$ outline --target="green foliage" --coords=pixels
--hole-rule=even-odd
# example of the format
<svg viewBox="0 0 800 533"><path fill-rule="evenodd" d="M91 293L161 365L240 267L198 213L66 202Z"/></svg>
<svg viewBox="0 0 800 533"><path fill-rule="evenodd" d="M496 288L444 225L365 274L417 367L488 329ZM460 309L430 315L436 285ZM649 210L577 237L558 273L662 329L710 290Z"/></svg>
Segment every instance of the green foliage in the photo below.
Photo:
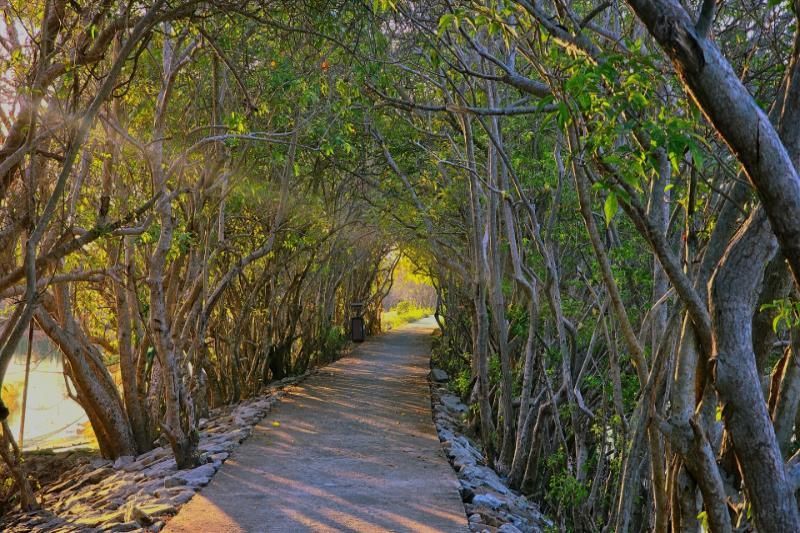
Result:
<svg viewBox="0 0 800 533"><path fill-rule="evenodd" d="M623 403L627 409L633 409L635 405L637 397L639 393L639 383L635 373L631 372L621 374Z"/></svg>
<svg viewBox="0 0 800 533"><path fill-rule="evenodd" d="M700 524L702 531L709 531L709 525L707 511L704 510L698 514L696 518L697 518Z"/></svg>
<svg viewBox="0 0 800 533"><path fill-rule="evenodd" d="M529 318L527 309L525 307L516 305L511 305L507 311L506 316L510 324L509 332L509 336L513 338L517 336L524 338L523 336L527 336L527 332L529 325Z"/></svg>
<svg viewBox="0 0 800 533"><path fill-rule="evenodd" d="M472 360L472 354L468 353L458 353L449 342L451 339L445 336L434 336L432 340L432 346L431 357L433 366L440 368L448 372L451 378L448 386L452 392L462 398L466 398L470 391L470 386L472 382L472 373L469 362Z"/></svg>
<svg viewBox="0 0 800 533"><path fill-rule="evenodd" d="M570 474L564 473L562 475L552 476L549 483L549 497L554 504L566 507L574 507L581 504L588 498L589 492L589 488Z"/></svg>
<svg viewBox="0 0 800 533"><path fill-rule="evenodd" d="M572 112L579 113L586 120L591 133L585 137L586 148L607 170L639 192L643 191L645 182L658 169L658 161L653 157L657 150L664 149L675 172L679 172L685 153L690 153L696 166L703 167L705 160L703 153L708 143L700 129L700 119L693 110L671 108L661 105L658 89L668 83L659 69L657 57L637 54L609 54L601 63L590 63L578 60L565 60L565 67L571 76L564 85L570 100L560 102L555 113L557 121L562 127L566 125ZM611 182L602 181L597 185L609 191L604 206L605 220L609 223L617 209L618 200L628 200L628 193ZM642 147L620 140L636 138L634 132L641 139L644 134L649 141L649 146ZM634 50L637 43L628 43Z"/></svg>
<svg viewBox="0 0 800 533"><path fill-rule="evenodd" d="M479 232L497 247L501 274L488 285L499 283L506 304L489 331L488 376L493 392L504 376L497 351L498 323L512 340L512 397L520 395L530 296L510 274L511 240L505 230L514 228L524 274L535 281L534 395L545 399L544 378L551 378L552 392L565 390L562 371L569 362L578 390L595 417L586 417L569 394L558 393L558 408L544 413L531 488L571 528L565 509L583 504L589 493L581 474L609 476L604 486L615 489L630 434L623 421L635 407L641 388L628 356L620 353L622 417L616 412L607 357L622 345L616 312L598 316L598 302L607 298L597 261L588 241L571 177L575 165L584 165L594 182L590 208L606 226L603 237L627 314L637 331L653 301L653 259L648 245L626 214L635 201L649 211L659 171L672 171L664 204L672 212L667 238L678 253L677 229L695 224L701 250L713 230L718 209L709 199L722 197L735 158L720 148L694 104L681 99L679 84L657 46L629 36L641 34L630 12L613 10L616 40L584 25L602 24L603 11L579 2L565 11L539 5L564 32L577 31L580 43L560 38L518 2L412 5L426 27L418 27L396 0L375 0L362 4L277 4L264 16L276 31L263 31L262 22L231 11L220 16L204 6L201 37L196 20L177 20L150 35L136 61L126 61L124 78L93 129L73 214L66 200L59 211L65 228L103 227L101 238L51 269L108 271L106 281L83 283L68 296L70 310L89 335L103 340L105 362L118 360L114 283L131 283L134 349L151 336L149 264L163 229L157 218L129 241L113 234L98 214L98 201L112 180L109 220L116 220L151 197L153 172L148 149L162 147L174 223L164 273L171 313L192 313L227 272L236 273L201 338L181 339L175 346L204 347L220 391L230 389L231 360L255 369L265 350L276 348L296 370L333 359L346 342L347 302L378 289L383 278L368 271L389 250L400 250L409 279L437 287L446 319L444 336L433 339L433 363L450 373L452 391L467 398L477 369L472 368L476 289L488 289L474 254ZM90 99L113 54L87 65L74 64L74 35L101 36L103 17L77 16L68 8L51 64L65 63L66 74L47 93L48 124L68 125ZM742 10L726 5L726 31L715 36L722 47L748 59L736 68L764 107L775 90L758 78L782 79L788 64L751 49L753 38L734 22ZM165 39L204 43L187 59L172 88L162 139L153 139L153 126L162 85ZM36 56L14 48L1 62L10 84L35 72ZM800 302L781 300L765 305L776 331L800 325ZM433 313L406 300L382 314L383 329L391 329ZM536 112L519 115L478 115L448 106L534 106ZM550 94L541 98L505 82L511 73L543 82ZM25 14L25 30L41 25L41 8L16 0L13 11ZM555 316L551 287L560 292L560 312L570 324L563 353ZM235 270L236 263L266 241L275 245L255 263ZM590 451L583 473L570 470L581 437ZM58 152L64 140L43 130L41 145ZM42 175L52 174L60 160L37 156ZM448 109L413 113L401 101ZM487 125L497 125L504 157L499 156ZM610 505L600 502L588 514L608 517ZM544 246L554 253L555 275L545 263ZM15 95L23 102L34 94L24 83ZM200 288L197 306L184 301L194 286ZM480 425L476 405L470 405L470 428ZM280 206L285 176L289 177L288 204ZM174 334L193 335L194 319ZM599 50L598 56L581 50L584 40ZM494 201L512 211L489 214ZM66 120L55 120L61 108L70 110ZM180 359L206 360L192 351ZM697 258L678 254L688 265ZM554 446L567 446L545 459Z"/></svg>
<svg viewBox="0 0 800 533"><path fill-rule="evenodd" d="M372 3L373 10L376 12L381 12L388 11L396 9L396 2L392 0L373 0Z"/></svg>
<svg viewBox="0 0 800 533"><path fill-rule="evenodd" d="M345 329L341 326L331 326L326 331L323 338L323 347L322 351L326 354L331 355L338 354L348 342L348 338Z"/></svg>
<svg viewBox="0 0 800 533"><path fill-rule="evenodd" d="M789 298L783 298L769 303L763 304L759 310L761 312L766 312L770 311L774 312L772 323L773 330L777 333L781 329L789 329L797 327L800 323L800 301Z"/></svg>
<svg viewBox="0 0 800 533"><path fill-rule="evenodd" d="M469 367L464 367L456 376L451 379L451 383L450 385L453 391L460 397L465 397L470 393L471 375L471 371Z"/></svg>
<svg viewBox="0 0 800 533"><path fill-rule="evenodd" d="M566 458L563 448L559 448L559 450L551 455L546 461L547 467L550 473L546 498L550 504L556 507L563 507L572 508L580 505L588 498L589 492L589 487L585 484L581 482L566 469Z"/></svg>
<svg viewBox="0 0 800 533"><path fill-rule="evenodd" d="M433 314L434 310L430 308L422 307L413 302L407 301L401 301L391 309L383 313L381 317L381 323L384 330L388 331L399 327L405 324L416 321Z"/></svg>
<svg viewBox="0 0 800 533"><path fill-rule="evenodd" d="M604 214L607 225L610 225L612 220L617 213L618 207L617 193L612 190L607 195L604 205Z"/></svg>

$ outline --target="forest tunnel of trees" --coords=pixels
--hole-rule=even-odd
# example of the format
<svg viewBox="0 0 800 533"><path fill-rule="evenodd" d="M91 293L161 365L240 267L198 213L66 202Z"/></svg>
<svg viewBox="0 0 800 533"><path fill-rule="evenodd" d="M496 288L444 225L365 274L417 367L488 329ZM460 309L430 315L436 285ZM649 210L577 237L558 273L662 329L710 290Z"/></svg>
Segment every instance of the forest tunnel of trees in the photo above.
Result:
<svg viewBox="0 0 800 533"><path fill-rule="evenodd" d="M433 361L455 377L453 387L472 407L466 418L490 465L537 502L562 530L800 531L797 491L800 486L800 175L800 3L769 0L577 0L373 1L7 0L0 5L0 380L19 346L36 328L61 349L69 388L88 416L104 457L135 455L168 441L181 468L197 464L197 422L210 408L257 394L266 383L333 360L345 343L349 303L363 300L373 333L380 329L380 310L400 251L433 283L442 335L435 339ZM23 509L38 505L8 424L4 421L0 454L13 475ZM108 369L118 363L121 386Z"/></svg>

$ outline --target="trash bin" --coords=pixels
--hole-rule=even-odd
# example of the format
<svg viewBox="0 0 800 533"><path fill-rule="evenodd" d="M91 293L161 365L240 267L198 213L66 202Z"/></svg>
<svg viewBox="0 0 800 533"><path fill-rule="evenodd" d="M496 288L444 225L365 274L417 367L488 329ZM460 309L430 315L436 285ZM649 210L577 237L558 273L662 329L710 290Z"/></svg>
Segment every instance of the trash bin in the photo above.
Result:
<svg viewBox="0 0 800 533"><path fill-rule="evenodd" d="M363 311L364 303L351 303L350 307L351 311L351 319L350 323L351 331L351 341L359 343L365 341L365 328L363 316Z"/></svg>

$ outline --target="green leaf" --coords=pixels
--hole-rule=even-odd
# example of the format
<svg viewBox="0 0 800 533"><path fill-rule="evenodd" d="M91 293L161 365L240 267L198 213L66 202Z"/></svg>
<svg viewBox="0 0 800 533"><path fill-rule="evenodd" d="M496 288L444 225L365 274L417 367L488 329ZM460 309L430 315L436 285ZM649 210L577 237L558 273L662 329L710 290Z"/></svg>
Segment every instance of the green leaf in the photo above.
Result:
<svg viewBox="0 0 800 533"><path fill-rule="evenodd" d="M610 224L618 209L618 200L616 194L613 192L609 192L606 198L604 205L604 213L607 225L611 225Z"/></svg>
<svg viewBox="0 0 800 533"><path fill-rule="evenodd" d="M392 0L373 0L373 11L376 13L386 12L387 11L396 9L396 3Z"/></svg>
<svg viewBox="0 0 800 533"><path fill-rule="evenodd" d="M783 315L784 314L780 313L779 314L775 316L772 322L772 328L775 333L777 333L779 329L779 327L783 319Z"/></svg>
<svg viewBox="0 0 800 533"><path fill-rule="evenodd" d="M669 159L674 173L677 174L679 173L679 165L680 161L679 158L679 154L673 151L669 151Z"/></svg>
<svg viewBox="0 0 800 533"><path fill-rule="evenodd" d="M453 13L447 13L442 15L439 21L438 26L438 36L441 36L454 22L457 29L458 25L458 21Z"/></svg>
<svg viewBox="0 0 800 533"><path fill-rule="evenodd" d="M695 141L691 139L688 143L688 147L690 151L696 167L698 168L702 168L704 163L704 159L703 154L701 149Z"/></svg>
<svg viewBox="0 0 800 533"><path fill-rule="evenodd" d="M702 511L696 517L700 523L703 531L708 531L709 529L707 512L706 511Z"/></svg>
<svg viewBox="0 0 800 533"><path fill-rule="evenodd" d="M564 102L559 102L558 107L557 114L557 118L559 126L563 128L569 123L570 116L569 112L569 108L567 106Z"/></svg>

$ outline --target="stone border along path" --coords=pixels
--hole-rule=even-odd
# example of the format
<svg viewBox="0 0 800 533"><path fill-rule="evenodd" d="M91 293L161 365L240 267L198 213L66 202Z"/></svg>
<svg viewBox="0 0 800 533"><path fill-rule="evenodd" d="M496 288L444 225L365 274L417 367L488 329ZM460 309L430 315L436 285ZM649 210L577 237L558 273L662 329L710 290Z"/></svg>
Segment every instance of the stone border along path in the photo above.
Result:
<svg viewBox="0 0 800 533"><path fill-rule="evenodd" d="M440 439L452 466L456 470L461 486L460 491L469 520L469 529L474 532L506 533L539 532L553 524L540 513L538 507L523 496L508 487L503 479L492 469L486 466L483 454L475 443L463 434L461 421L463 414L467 412L467 406L444 385L449 379L448 375L440 369L432 369L431 374L431 394L435 425Z"/></svg>
<svg viewBox="0 0 800 533"><path fill-rule="evenodd" d="M262 395L231 406L226 406L213 410L209 419L200 421L200 450L207 462L197 468L179 471L168 446L159 447L137 457L122 457L113 462L99 458L64 473L59 480L41 489L36 496L44 504L45 510L29 513L13 512L0 520L0 532L26 532L35 531L61 533L107 531L158 531L163 528L166 518L177 513L179 508L193 497L198 490L207 484L235 448L251 434L254 425L266 415L277 401L291 391L290 387L319 371L314 371L270 384Z"/></svg>
<svg viewBox="0 0 800 533"><path fill-rule="evenodd" d="M168 522L165 532L371 532L392 531L417 532L468 532L467 520L459 492L459 483L443 452L433 424L428 382L430 337L435 325L432 320L423 320L375 337L354 350L352 354L321 370L294 390L254 428L252 437L234 452L209 485Z"/></svg>

